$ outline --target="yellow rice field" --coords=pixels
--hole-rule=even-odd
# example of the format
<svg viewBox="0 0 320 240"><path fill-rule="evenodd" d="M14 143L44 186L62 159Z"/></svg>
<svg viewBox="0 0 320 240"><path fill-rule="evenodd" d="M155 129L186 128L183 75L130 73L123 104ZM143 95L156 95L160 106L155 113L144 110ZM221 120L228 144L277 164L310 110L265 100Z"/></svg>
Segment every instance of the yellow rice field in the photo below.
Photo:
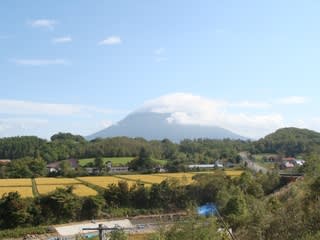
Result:
<svg viewBox="0 0 320 240"><path fill-rule="evenodd" d="M129 180L136 181L141 180L139 181L150 183L160 183L166 179L168 177L164 176L154 175L147 174L143 174L145 175L120 175L118 176Z"/></svg>
<svg viewBox="0 0 320 240"><path fill-rule="evenodd" d="M77 180L78 179L70 178L51 178L47 177L49 178L36 178L35 180L37 185L60 185L58 184L66 185L70 185L82 183Z"/></svg>
<svg viewBox="0 0 320 240"><path fill-rule="evenodd" d="M26 178L22 178L20 179L0 179L0 187L6 187L15 186L19 187L26 186L32 186L32 184L31 179Z"/></svg>
<svg viewBox="0 0 320 240"><path fill-rule="evenodd" d="M225 172L227 176L235 177L239 176L244 172L240 170L225 170L227 171L223 171Z"/></svg>
<svg viewBox="0 0 320 240"><path fill-rule="evenodd" d="M17 191L21 196L22 197L33 197L32 187L30 186L23 186L19 187L0 187L0 198L3 194L11 192L15 192Z"/></svg>
<svg viewBox="0 0 320 240"><path fill-rule="evenodd" d="M96 176L94 177L81 177L77 178L80 179L82 181L88 182L88 183L99 186L100 187L105 188L109 185L112 184L116 184L120 181L121 181L125 180L117 177L109 176ZM129 179L128 183L129 187L135 184L135 181L130 181Z"/></svg>
<svg viewBox="0 0 320 240"><path fill-rule="evenodd" d="M157 176L161 176L167 178L174 178L178 180L183 184L189 184L193 182L192 177L196 174L192 173L164 173L162 174L154 174Z"/></svg>
<svg viewBox="0 0 320 240"><path fill-rule="evenodd" d="M74 188L73 193L74 193L79 196L92 196L97 195L97 192L95 190L88 187L82 184L74 184L72 185ZM58 185L37 185L37 187L39 194L43 195L51 192L56 190L58 188L65 188L71 185L56 184Z"/></svg>
<svg viewBox="0 0 320 240"><path fill-rule="evenodd" d="M35 180L39 194L46 194L53 191L59 187L65 187L72 184L75 188L73 192L79 196L88 196L97 195L97 192L93 189L87 186L80 181L82 181L104 188L105 188L110 184L116 184L120 181L123 180L127 181L130 188L132 186L140 180L146 183L145 186L150 186L150 183L160 183L164 180L168 178L175 178L179 180L183 184L189 184L193 182L192 177L197 174L202 173L210 174L214 174L214 172L190 172L186 173L168 173L148 174L105 176L82 177L76 178L36 178ZM11 192L18 191L22 197L33 197L32 188L32 183L31 179L0 179L0 197L5 193ZM226 170L225 172L227 176L236 177L240 176L244 172L239 170Z"/></svg>

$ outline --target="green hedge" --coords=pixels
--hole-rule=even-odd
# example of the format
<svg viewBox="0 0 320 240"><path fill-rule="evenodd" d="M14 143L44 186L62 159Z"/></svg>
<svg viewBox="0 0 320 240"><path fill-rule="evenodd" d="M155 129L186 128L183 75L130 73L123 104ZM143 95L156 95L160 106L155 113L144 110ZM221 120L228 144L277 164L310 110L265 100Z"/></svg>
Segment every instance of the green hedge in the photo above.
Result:
<svg viewBox="0 0 320 240"><path fill-rule="evenodd" d="M44 234L52 232L49 227L43 226L38 226L36 227L18 228L12 229L0 230L0 239L9 238L15 238L22 237L29 234Z"/></svg>

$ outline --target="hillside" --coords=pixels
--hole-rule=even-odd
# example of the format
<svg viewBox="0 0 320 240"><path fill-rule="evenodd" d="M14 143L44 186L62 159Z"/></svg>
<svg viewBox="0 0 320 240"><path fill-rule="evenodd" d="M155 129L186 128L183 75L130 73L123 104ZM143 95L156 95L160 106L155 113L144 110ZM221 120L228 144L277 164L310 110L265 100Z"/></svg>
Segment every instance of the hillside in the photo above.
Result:
<svg viewBox="0 0 320 240"><path fill-rule="evenodd" d="M308 153L314 151L320 151L320 133L310 130L306 129L294 128L282 128L274 132L255 142L255 148L258 152L279 153L289 156L294 156L298 154L304 153Z"/></svg>
<svg viewBox="0 0 320 240"><path fill-rule="evenodd" d="M131 114L118 123L100 131L87 137L89 139L113 137L119 136L134 137L141 137L148 140L161 140L166 138L172 140L170 141L178 142L184 139L211 138L209 139L240 139L244 140L245 138L221 127L215 126L186 125L174 123L169 123L167 119L170 117L170 114L165 114L146 112L138 112Z"/></svg>

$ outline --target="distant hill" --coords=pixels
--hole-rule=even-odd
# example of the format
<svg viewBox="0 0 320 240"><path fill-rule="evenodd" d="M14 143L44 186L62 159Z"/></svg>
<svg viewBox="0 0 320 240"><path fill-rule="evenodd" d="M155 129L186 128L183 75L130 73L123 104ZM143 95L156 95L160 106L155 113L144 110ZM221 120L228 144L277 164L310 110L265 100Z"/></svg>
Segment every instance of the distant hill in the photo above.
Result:
<svg viewBox="0 0 320 240"><path fill-rule="evenodd" d="M178 142L184 139L208 138L213 139L238 139L245 140L246 138L220 127L211 126L189 125L185 125L173 123L169 123L167 120L170 116L170 114L155 113L149 112L136 112L129 115L118 123L87 137L89 139L112 137L120 136L133 137L141 137L150 140L161 140L167 138L174 142Z"/></svg>
<svg viewBox="0 0 320 240"><path fill-rule="evenodd" d="M304 153L308 153L314 151L320 151L320 133L311 130L305 129L295 128L285 128L279 129L273 133L268 135L254 143L257 151L261 152L276 153L280 153L289 156L294 156L298 154Z"/></svg>

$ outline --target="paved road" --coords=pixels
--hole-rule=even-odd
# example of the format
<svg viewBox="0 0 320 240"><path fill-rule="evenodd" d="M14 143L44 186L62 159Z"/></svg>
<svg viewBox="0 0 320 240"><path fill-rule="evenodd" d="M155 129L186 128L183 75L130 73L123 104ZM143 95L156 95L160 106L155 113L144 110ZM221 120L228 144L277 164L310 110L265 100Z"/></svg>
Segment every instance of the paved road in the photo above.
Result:
<svg viewBox="0 0 320 240"><path fill-rule="evenodd" d="M247 153L246 152L242 152L238 155L240 155L242 159L246 164L247 167L252 170L256 172L268 173L268 169L261 166L257 164L251 160L249 158Z"/></svg>

